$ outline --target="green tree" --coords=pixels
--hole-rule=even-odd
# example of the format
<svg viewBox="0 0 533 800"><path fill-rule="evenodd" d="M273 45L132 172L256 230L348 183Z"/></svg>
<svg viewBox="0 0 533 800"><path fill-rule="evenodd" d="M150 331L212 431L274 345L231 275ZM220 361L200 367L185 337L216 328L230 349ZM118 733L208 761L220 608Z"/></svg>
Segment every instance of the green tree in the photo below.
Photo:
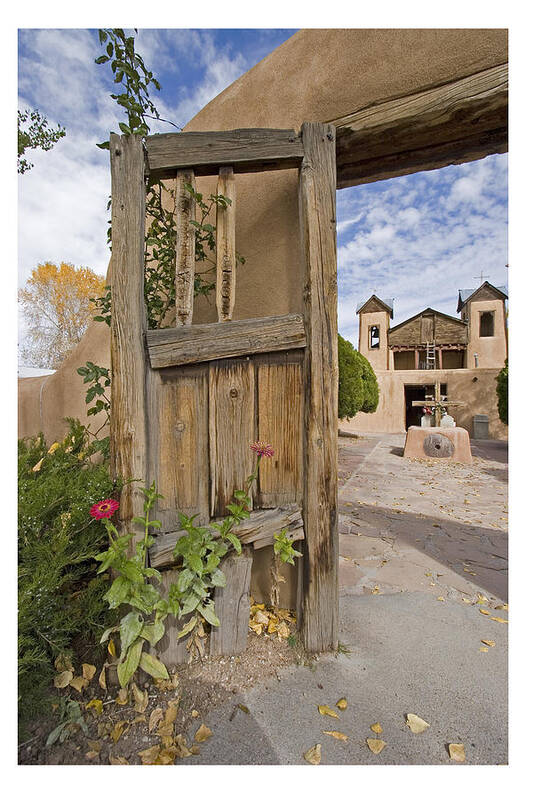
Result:
<svg viewBox="0 0 533 800"><path fill-rule="evenodd" d="M33 166L24 156L26 150L39 148L45 151L50 150L59 139L65 136L65 129L58 124L57 130L49 128L48 120L37 110L26 109L25 111L18 111L18 158L17 167L20 174L30 170ZM30 122L29 126L24 127L29 120Z"/></svg>
<svg viewBox="0 0 533 800"><path fill-rule="evenodd" d="M508 361L506 358L504 366L496 378L497 382L498 410L500 420L507 425L508 423Z"/></svg>
<svg viewBox="0 0 533 800"><path fill-rule="evenodd" d="M350 342L338 334L339 385L338 400L338 418L343 419L354 417L357 412L372 413L378 408L379 392L376 376L368 360L357 351Z"/></svg>

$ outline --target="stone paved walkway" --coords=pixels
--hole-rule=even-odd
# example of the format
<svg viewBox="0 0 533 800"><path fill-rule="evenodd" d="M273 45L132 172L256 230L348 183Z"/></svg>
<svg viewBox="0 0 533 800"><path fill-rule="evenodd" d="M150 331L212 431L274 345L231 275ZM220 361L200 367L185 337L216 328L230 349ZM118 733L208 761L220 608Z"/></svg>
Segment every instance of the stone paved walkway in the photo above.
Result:
<svg viewBox="0 0 533 800"><path fill-rule="evenodd" d="M485 595L493 606L507 601L507 444L502 442L472 442L474 463L470 466L453 463L404 459L402 455L404 435L386 435L351 439L339 438L339 472L340 590L342 594L358 595L418 591L460 602L477 603L479 594Z"/></svg>

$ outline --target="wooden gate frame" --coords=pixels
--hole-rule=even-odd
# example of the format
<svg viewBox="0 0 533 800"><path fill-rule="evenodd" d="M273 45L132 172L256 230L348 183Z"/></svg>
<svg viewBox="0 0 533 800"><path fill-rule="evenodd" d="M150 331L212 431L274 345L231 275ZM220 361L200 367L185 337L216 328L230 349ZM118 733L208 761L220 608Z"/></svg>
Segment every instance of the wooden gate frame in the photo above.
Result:
<svg viewBox="0 0 533 800"><path fill-rule="evenodd" d="M221 174L228 166L238 173L298 167L301 249L305 272L303 296L305 345L304 366L304 488L302 511L305 531L304 552L298 613L304 645L311 653L338 649L337 423L338 362L337 355L336 172L335 127L329 124L304 123L300 132L265 129L247 129L221 132L166 134L147 137L145 151L141 137L110 134L110 150L112 185L112 227L113 233L111 347L112 390L111 395L111 474L147 482L147 397L150 366L146 348L147 330L144 297L144 250L146 181L176 176L178 170L194 170L195 175ZM119 523L141 537L131 518L141 516L144 498L138 483L128 483L122 490ZM263 337L263 352L268 351L268 332L258 329L255 336Z"/></svg>

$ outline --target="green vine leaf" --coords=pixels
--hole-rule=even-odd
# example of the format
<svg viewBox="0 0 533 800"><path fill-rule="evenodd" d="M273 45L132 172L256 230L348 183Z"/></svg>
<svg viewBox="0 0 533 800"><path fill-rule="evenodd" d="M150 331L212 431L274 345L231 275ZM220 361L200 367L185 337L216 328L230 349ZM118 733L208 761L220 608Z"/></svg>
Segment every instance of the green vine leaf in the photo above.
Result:
<svg viewBox="0 0 533 800"><path fill-rule="evenodd" d="M120 628L121 652L124 653L137 638L140 634L143 627L143 622L138 612L132 611L121 619Z"/></svg>
<svg viewBox="0 0 533 800"><path fill-rule="evenodd" d="M127 686L131 678L137 669L141 660L142 649L144 645L144 641L140 638L135 641L130 647L123 661L120 662L117 667L117 673L121 687L123 688ZM142 655L147 655L143 653Z"/></svg>
<svg viewBox="0 0 533 800"><path fill-rule="evenodd" d="M167 669L163 663L153 656L147 653L143 652L140 659L140 667L151 676L157 680L169 680L169 675Z"/></svg>

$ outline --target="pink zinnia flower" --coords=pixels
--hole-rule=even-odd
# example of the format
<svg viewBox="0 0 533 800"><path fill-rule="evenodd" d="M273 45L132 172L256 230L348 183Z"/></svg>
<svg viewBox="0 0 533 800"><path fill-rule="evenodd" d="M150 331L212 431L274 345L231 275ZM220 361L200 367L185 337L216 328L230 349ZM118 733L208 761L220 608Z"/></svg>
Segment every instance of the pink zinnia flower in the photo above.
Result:
<svg viewBox="0 0 533 800"><path fill-rule="evenodd" d="M113 499L106 499L93 505L90 510L90 515L97 519L110 518L119 507L119 502Z"/></svg>
<svg viewBox="0 0 533 800"><path fill-rule="evenodd" d="M272 445L260 441L253 443L250 447L258 456L270 458L274 455L274 451Z"/></svg>

